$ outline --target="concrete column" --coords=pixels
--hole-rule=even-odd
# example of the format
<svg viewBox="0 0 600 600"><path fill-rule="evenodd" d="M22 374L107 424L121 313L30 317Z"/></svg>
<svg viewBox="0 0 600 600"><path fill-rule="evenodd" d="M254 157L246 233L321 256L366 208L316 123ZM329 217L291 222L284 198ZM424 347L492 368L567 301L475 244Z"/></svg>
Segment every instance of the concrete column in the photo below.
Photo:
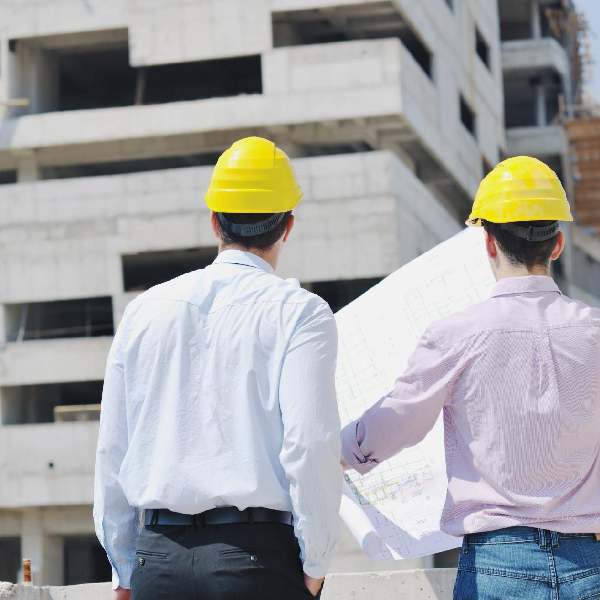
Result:
<svg viewBox="0 0 600 600"><path fill-rule="evenodd" d="M43 527L42 509L37 508L23 509L22 530L22 557L32 559L32 577L35 585L61 585L63 581L64 570L63 539L59 536L46 534Z"/></svg>
<svg viewBox="0 0 600 600"><path fill-rule="evenodd" d="M530 18L531 32L531 37L534 39L539 39L542 37L541 14L540 9L539 0L531 0L531 14Z"/></svg>
<svg viewBox="0 0 600 600"><path fill-rule="evenodd" d="M17 181L20 183L32 182L40 179L40 171L34 151L24 151L19 153L17 160Z"/></svg>
<svg viewBox="0 0 600 600"><path fill-rule="evenodd" d="M544 81L540 79L535 83L535 112L536 126L540 127L544 127L548 124L546 104L546 90Z"/></svg>

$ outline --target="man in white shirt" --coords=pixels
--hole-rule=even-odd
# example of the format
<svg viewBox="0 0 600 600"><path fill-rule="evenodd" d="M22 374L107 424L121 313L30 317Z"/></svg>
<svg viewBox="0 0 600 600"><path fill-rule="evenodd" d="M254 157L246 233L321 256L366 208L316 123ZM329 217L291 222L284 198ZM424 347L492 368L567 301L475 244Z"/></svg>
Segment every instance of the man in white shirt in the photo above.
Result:
<svg viewBox="0 0 600 600"><path fill-rule="evenodd" d="M97 534L111 562L116 600L193 599L303 599L318 596L338 537L338 514L341 492L339 425L334 382L337 348L336 325L330 309L322 299L273 274L279 255L294 226L292 211L302 198L287 156L270 141L257 137L239 140L219 158L206 199L220 252L213 264L150 289L127 306L107 362L97 454L94 514Z"/></svg>

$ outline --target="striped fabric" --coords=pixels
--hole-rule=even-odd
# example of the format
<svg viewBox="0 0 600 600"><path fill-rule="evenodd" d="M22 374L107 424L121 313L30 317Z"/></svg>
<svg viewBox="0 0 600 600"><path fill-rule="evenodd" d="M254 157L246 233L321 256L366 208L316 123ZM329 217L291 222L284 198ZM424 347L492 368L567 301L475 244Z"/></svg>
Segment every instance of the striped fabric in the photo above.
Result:
<svg viewBox="0 0 600 600"><path fill-rule="evenodd" d="M600 311L563 296L551 278L534 276L503 279L497 283L490 299L433 325L424 335L394 389L343 431L344 459L351 466L363 474L397 452L422 440L443 410L449 485L441 529L456 536L522 525L569 533L600 532Z"/></svg>

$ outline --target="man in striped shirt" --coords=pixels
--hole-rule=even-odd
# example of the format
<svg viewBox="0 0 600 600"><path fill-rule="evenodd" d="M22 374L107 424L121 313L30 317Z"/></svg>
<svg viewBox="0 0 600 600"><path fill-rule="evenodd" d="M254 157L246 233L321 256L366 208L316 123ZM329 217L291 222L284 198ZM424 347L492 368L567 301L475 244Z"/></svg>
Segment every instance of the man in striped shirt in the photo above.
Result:
<svg viewBox="0 0 600 600"><path fill-rule="evenodd" d="M448 490L441 527L445 532L464 537L454 600L494 599L559 600L600 599L600 543L594 533L600 531L600 311L565 297L550 276L550 264L561 256L565 241L558 222L572 220L565 193L555 173L538 159L518 157L502 162L482 181L468 224L484 226L486 248L497 282L489 299L430 327L423 335L405 371L397 381L393 390L342 431L344 463L363 474L403 449L421 441L444 411Z"/></svg>

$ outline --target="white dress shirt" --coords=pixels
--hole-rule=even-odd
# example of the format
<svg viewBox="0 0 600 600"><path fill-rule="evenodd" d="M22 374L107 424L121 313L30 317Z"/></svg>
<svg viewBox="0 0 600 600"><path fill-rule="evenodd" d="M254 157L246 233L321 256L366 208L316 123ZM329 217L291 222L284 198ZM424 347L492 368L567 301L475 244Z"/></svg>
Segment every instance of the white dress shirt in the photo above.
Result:
<svg viewBox="0 0 600 600"><path fill-rule="evenodd" d="M141 509L162 508L193 515L219 506L260 507L292 512L305 573L317 578L325 575L337 540L342 480L340 465L340 428L334 383L337 349L336 324L330 309L323 300L292 282L275 276L270 265L252 253L230 250L222 252L212 265L152 288L134 300L126 309L109 355L105 377L96 464L94 516L97 535L113 567L113 587L130 587Z"/></svg>

